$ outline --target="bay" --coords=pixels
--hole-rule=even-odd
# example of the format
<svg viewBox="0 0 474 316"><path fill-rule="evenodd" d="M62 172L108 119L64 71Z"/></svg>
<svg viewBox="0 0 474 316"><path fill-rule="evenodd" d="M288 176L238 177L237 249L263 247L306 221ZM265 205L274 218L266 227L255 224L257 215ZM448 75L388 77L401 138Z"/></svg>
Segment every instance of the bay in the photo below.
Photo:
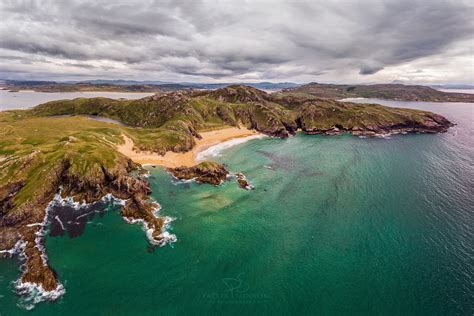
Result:
<svg viewBox="0 0 474 316"><path fill-rule="evenodd" d="M46 246L51 264L66 288L66 294L56 302L38 304L30 313L38 315L130 314L149 315L242 315L323 315L348 314L471 315L474 310L474 179L474 147L473 104L360 100L394 106L425 109L444 115L457 124L445 134L428 135L422 134L396 135L385 138L361 138L348 135L334 136L310 136L301 134L284 140L270 138L256 139L224 150L216 158L233 171L242 171L256 188L252 191L240 190L234 180L217 187L193 183L177 184L163 169L150 167L153 196L162 206L161 214L175 218L169 229L179 240L167 247L150 249L140 225L127 225L113 206L102 215L92 219L81 236L72 238L67 235L47 238ZM26 313L11 284L19 275L15 259L2 259L0 263L0 315L21 315Z"/></svg>

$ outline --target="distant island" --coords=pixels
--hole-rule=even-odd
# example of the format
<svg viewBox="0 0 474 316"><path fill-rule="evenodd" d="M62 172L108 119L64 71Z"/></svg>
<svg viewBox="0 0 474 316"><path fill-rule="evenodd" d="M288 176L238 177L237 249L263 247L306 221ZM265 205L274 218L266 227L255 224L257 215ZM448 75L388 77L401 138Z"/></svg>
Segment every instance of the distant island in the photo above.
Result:
<svg viewBox="0 0 474 316"><path fill-rule="evenodd" d="M361 86L334 86L311 84L270 94L249 86L235 85L215 90L184 90L164 92L137 100L118 100L99 98L54 101L39 105L32 109L0 112L0 251L12 253L21 250L26 261L23 273L16 285L19 291L39 290L46 299L54 299L65 290L47 260L43 239L48 217L48 207L57 203L93 203L107 197L123 204L121 214L128 223L141 222L146 229L150 243L162 246L175 238L164 230L167 218L157 216L158 204L148 198L152 190L144 175L145 171L129 152L147 153L159 159L169 153L179 154L191 151L201 139L205 139L208 132L230 127L237 137L236 129L243 131L240 137L258 133L281 138L289 137L299 131L308 134L337 135L346 133L358 136L373 136L400 133L445 133L453 124L441 115L419 110L394 108L373 104L360 104L336 101L328 98L357 97L390 97L392 94L378 94L381 88L364 90ZM224 165L210 161L204 161L195 166L165 166L172 175L181 179L195 179L201 182L217 185L229 177L229 171ZM425 99L422 95L423 89L410 87L405 90L398 90L396 99L412 98ZM244 175L237 172L235 176L238 185L246 190L251 188ZM110 123L90 118L107 118L118 122ZM461 100L464 95L455 95L452 100ZM437 100L446 94L435 94Z"/></svg>

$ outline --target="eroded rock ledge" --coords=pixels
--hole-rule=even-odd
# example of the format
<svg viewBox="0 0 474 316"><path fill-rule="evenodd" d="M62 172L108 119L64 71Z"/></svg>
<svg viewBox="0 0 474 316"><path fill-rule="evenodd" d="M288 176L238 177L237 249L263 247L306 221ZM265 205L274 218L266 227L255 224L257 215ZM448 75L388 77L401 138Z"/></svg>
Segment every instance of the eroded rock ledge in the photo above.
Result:
<svg viewBox="0 0 474 316"><path fill-rule="evenodd" d="M187 167L169 168L168 171L176 178L180 180L194 180L198 183L206 183L214 185L220 185L230 176L235 178L239 187L246 190L251 190L255 187L249 182L244 174L240 172L237 172L233 175L228 171L224 165L219 163L210 161L206 161L192 167Z"/></svg>
<svg viewBox="0 0 474 316"><path fill-rule="evenodd" d="M119 136L125 133L123 125L105 127L81 118L59 118L65 115L88 115L106 117L140 129L126 128L140 150L163 154L168 151L181 152L188 151L195 146L195 139L200 137L197 131L218 125L241 126L272 136L285 138L300 130L307 134L338 134L369 135L416 132L427 133L445 132L453 124L443 117L427 111L391 108L373 104L357 104L293 94L271 94L246 86L231 86L213 91L176 92L130 101L124 101L101 98L62 100L45 103L31 110L0 113L0 129L8 131L2 135L3 151L13 153L0 159L0 254L22 253L25 263L17 288L22 292L34 287L44 294L44 299L54 299L64 291L53 269L49 266L43 243L50 202L61 200L57 193L79 203L93 203L110 194L123 202L122 215L129 223L139 222L143 224L150 242L160 245L173 238L162 231L167 219L157 217L158 204L149 199L150 187L147 181L129 175L131 171L140 167L115 151ZM219 185L230 175L223 165L206 162L190 168L177 168L168 170L177 178ZM235 174L238 183L243 189L251 186L243 175ZM45 138L38 141L39 134Z"/></svg>
<svg viewBox="0 0 474 316"><path fill-rule="evenodd" d="M225 168L225 166L216 162L206 161L192 167L185 167L169 168L168 171L176 178L182 180L194 180L199 183L206 183L214 185L218 185L222 183L226 179L230 172Z"/></svg>
<svg viewBox="0 0 474 316"><path fill-rule="evenodd" d="M69 168L72 166L66 158L50 172L50 186L44 189L42 194L23 204L13 212L7 212L14 208L13 198L24 185L22 181L12 183L0 188L0 199L1 203L0 214L0 253L10 255L16 252L21 252L25 261L21 276L16 285L20 294L25 294L34 287L44 299L54 299L65 291L55 272L48 263L46 252L43 246L43 237L48 218L48 208L59 192L64 197L69 197L76 202L87 203L97 202L106 195L112 195L118 199L124 200L124 205L121 211L122 216L129 222L142 222L146 229L150 242L161 245L167 242L170 236L162 233L166 219L155 216L158 205L148 199L151 191L148 181L133 177L128 174L138 167L130 160L123 158L111 169L102 168L93 176L81 176Z"/></svg>

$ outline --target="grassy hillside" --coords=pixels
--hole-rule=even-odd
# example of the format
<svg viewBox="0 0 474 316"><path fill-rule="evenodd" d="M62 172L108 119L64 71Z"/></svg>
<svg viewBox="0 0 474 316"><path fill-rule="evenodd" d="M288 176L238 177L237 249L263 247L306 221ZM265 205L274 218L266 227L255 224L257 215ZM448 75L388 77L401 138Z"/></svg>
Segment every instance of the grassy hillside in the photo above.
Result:
<svg viewBox="0 0 474 316"><path fill-rule="evenodd" d="M345 85L325 84L312 83L298 87L282 90L281 95L310 96L324 98L334 99L353 98L358 97L410 101L452 102L474 102L474 94L456 93L451 93L439 91L426 86L414 85L390 84L362 85Z"/></svg>
<svg viewBox="0 0 474 316"><path fill-rule="evenodd" d="M147 181L133 176L129 172L140 167L117 151L117 145L123 142L123 133L132 139L137 149L163 154L167 151L182 152L192 149L201 131L228 126L243 126L277 137L287 137L299 129L308 134L328 134L351 133L355 135L369 135L392 132L445 132L452 124L441 116L429 112L405 109L388 108L380 105L345 103L303 95L287 94L272 95L256 89L244 86L231 86L219 90L176 92L152 96L138 100L115 100L103 98L64 100L45 103L30 110L0 112L0 250L10 249L21 240L27 265L20 280L26 284L35 284L48 291L58 290L61 286L44 258L41 235L42 224L46 215L46 207L58 191L76 201L95 202L108 193L127 201L120 214L130 222L141 221L151 233L149 237L151 243L162 244L172 237L163 233L164 219L155 216L154 210L155 206L146 196L152 192ZM204 163L196 167L173 170L175 176L198 177L201 181L217 184L226 177L227 171L220 164ZM98 117L117 120L119 124L96 121Z"/></svg>
<svg viewBox="0 0 474 316"><path fill-rule="evenodd" d="M199 131L228 126L245 126L273 136L286 137L300 128L307 133L333 133L339 131L365 132L370 133L387 132L395 128L423 128L427 131L440 131L450 125L442 117L428 112L406 109L389 108L379 105L345 103L315 98L280 94L272 95L256 89L244 86L233 86L222 89L202 92L176 92L148 97L138 100L116 100L104 98L82 98L49 102L25 111L0 112L0 187L17 179L27 179L25 188L15 195L16 206L34 196L34 188L41 187L48 181L47 173L53 165L67 158L71 163L70 171L81 177L96 173L101 167L112 168L118 159L125 159L114 149L122 140L121 134L127 134L134 142L136 149L156 152L163 155L166 151L184 152L191 149L195 144L196 137L200 138ZM104 117L121 121L124 125L100 122L80 115Z"/></svg>

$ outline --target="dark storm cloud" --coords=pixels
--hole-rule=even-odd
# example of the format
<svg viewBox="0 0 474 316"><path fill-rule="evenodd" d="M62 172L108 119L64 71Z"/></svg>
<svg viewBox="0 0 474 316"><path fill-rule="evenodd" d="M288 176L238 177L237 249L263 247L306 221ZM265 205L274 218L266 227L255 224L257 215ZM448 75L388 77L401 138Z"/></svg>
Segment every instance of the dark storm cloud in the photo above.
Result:
<svg viewBox="0 0 474 316"><path fill-rule="evenodd" d="M324 1L220 1L216 0L188 1L181 0L143 1L49 1L6 1L0 2L1 23L0 28L0 55L18 56L18 60L12 58L2 61L0 71L7 66L10 71L18 67L21 73L28 72L24 65L29 61L34 64L32 72L53 74L70 73L70 68L77 68L79 75L91 75L150 77L164 76L181 78L190 76L216 78L286 79L290 77L327 75L353 72L364 76L376 74L388 67L444 54L455 44L470 38L473 32L473 7L466 1Z"/></svg>
<svg viewBox="0 0 474 316"><path fill-rule="evenodd" d="M361 66L359 73L359 74L364 75L374 74L383 69L383 67L371 67L367 65L363 65L365 66Z"/></svg>

